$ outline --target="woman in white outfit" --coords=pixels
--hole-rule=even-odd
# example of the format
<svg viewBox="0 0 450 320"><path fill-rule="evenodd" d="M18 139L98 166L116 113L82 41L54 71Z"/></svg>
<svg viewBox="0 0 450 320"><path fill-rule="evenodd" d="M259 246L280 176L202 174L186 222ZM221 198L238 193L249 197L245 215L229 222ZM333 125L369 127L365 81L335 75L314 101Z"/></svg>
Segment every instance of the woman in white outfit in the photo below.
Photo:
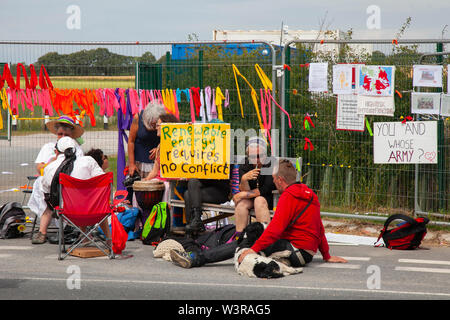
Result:
<svg viewBox="0 0 450 320"><path fill-rule="evenodd" d="M52 219L51 211L47 207L44 197L44 194L42 188L42 178L43 170L47 165L56 160L55 146L57 141L64 136L68 136L77 139L81 137L84 132L83 128L75 123L72 119L66 116L62 116L56 120L48 122L46 125L50 132L51 132L57 136L56 140L45 144L41 149L35 161L36 169L40 175L34 183L32 193L28 202L29 209L41 219L40 224L40 231L44 231L45 233ZM78 142L76 145L76 156L83 156L83 152ZM32 239L32 243L37 244L42 242L36 239L37 235ZM44 216L46 210L51 213Z"/></svg>

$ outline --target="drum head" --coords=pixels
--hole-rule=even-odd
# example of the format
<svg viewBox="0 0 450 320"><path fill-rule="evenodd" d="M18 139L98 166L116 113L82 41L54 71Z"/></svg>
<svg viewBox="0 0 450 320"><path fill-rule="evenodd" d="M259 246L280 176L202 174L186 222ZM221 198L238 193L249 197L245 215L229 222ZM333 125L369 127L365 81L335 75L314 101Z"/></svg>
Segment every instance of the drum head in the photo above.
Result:
<svg viewBox="0 0 450 320"><path fill-rule="evenodd" d="M140 180L142 181L135 181L133 185L133 190L136 191L153 191L164 190L164 183L158 180L154 180L144 181Z"/></svg>

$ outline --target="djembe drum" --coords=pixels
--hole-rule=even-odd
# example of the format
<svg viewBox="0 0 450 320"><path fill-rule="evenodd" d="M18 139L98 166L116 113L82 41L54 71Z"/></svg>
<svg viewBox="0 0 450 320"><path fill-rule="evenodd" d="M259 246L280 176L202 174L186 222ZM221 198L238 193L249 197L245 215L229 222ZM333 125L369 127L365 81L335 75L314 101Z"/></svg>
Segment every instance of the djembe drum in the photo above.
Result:
<svg viewBox="0 0 450 320"><path fill-rule="evenodd" d="M143 224L151 212L153 206L157 204L162 201L163 196L165 189L164 183L160 181L156 180L151 180L147 181L135 181L133 184L133 190L135 194L137 203L142 210L141 220Z"/></svg>

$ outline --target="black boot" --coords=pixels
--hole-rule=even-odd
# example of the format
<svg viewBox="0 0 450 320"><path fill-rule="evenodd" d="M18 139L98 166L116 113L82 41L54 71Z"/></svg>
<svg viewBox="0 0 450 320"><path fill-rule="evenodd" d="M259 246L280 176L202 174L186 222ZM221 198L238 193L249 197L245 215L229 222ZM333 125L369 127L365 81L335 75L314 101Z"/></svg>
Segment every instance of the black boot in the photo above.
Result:
<svg viewBox="0 0 450 320"><path fill-rule="evenodd" d="M186 233L191 234L197 233L205 231L205 228L201 219L202 212L201 208L193 208L191 213L191 217L190 221L186 226Z"/></svg>

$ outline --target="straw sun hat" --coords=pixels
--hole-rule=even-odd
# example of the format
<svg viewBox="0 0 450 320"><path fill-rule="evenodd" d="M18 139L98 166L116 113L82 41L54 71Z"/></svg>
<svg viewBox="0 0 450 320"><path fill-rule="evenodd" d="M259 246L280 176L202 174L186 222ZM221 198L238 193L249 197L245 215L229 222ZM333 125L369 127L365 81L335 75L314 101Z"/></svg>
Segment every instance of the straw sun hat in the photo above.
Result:
<svg viewBox="0 0 450 320"><path fill-rule="evenodd" d="M57 128L57 124L60 123L70 126L73 130L73 138L78 138L82 136L84 132L84 129L79 125L77 125L73 119L67 116L62 116L57 119L52 121L49 121L46 125L49 131L53 133L54 134L56 134Z"/></svg>

